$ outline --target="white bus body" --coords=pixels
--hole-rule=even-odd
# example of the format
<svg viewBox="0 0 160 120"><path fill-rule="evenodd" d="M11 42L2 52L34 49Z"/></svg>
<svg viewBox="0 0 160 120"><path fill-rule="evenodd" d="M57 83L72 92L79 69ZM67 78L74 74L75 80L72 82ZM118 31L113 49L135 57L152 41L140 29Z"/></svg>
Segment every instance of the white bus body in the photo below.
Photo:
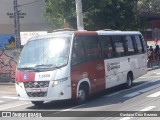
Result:
<svg viewBox="0 0 160 120"><path fill-rule="evenodd" d="M49 35L35 37L29 40L23 49L20 58L16 71L16 90L20 100L28 100L35 104L43 103L43 101L63 100L68 99L76 99L79 103L83 103L89 94L95 93L99 91L107 89L117 85L124 84L127 88L131 87L133 80L143 75L147 72L147 62L146 45L144 40L140 32L126 31L63 31L61 32L55 32L52 34L47 34Z"/></svg>

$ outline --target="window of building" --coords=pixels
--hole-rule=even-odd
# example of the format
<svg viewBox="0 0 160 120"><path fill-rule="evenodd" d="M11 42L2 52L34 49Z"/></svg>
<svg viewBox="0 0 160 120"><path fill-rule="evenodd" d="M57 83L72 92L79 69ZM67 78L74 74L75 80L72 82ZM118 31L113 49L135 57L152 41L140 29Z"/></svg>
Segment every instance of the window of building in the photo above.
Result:
<svg viewBox="0 0 160 120"><path fill-rule="evenodd" d="M101 48L102 46L102 52L105 58L110 58L114 57L114 53L111 40L110 37L111 36L102 36L98 37L100 38Z"/></svg>

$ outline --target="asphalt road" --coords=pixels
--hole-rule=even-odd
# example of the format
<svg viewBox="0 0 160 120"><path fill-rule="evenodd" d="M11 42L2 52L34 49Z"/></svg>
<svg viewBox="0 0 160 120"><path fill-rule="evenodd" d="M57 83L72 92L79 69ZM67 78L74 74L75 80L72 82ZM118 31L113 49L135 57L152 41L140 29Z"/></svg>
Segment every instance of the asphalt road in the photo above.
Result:
<svg viewBox="0 0 160 120"><path fill-rule="evenodd" d="M40 115L47 116L47 119L53 119L54 116L54 120L58 119L59 120L79 120L83 119L92 120L150 120L148 119L156 120L160 119L159 117L155 117L156 115L160 115L160 68L155 70L149 71L147 74L134 81L133 87L130 89L123 89L123 87L122 86L118 86L96 95L91 96L87 103L78 106L71 101L60 101L56 102L52 101L53 102L48 102L39 107L35 106L29 102L27 101L19 101L16 95L15 89L14 85L0 85L0 111L4 111L11 112L15 117L11 119L16 120L21 119L21 117L16 117L16 115L19 115L12 112L16 111L19 111L19 113L27 111L31 112L32 111L37 112L36 116ZM37 120L46 119L43 117L41 118L37 117L39 118L33 118ZM23 117L27 114L32 115L28 113L22 113L24 114L19 114L23 116ZM32 118L24 118L22 119L31 120ZM153 117L144 117L145 115L151 116ZM40 114L38 112L40 111L44 111ZM10 119L12 118L6 117L5 119Z"/></svg>

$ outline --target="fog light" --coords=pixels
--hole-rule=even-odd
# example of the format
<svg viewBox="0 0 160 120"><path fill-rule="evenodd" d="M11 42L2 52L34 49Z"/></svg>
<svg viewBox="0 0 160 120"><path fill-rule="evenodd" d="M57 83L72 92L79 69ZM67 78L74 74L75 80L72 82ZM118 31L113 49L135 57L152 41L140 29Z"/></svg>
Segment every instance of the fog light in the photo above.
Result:
<svg viewBox="0 0 160 120"><path fill-rule="evenodd" d="M62 91L60 94L61 96L65 94L63 93Z"/></svg>

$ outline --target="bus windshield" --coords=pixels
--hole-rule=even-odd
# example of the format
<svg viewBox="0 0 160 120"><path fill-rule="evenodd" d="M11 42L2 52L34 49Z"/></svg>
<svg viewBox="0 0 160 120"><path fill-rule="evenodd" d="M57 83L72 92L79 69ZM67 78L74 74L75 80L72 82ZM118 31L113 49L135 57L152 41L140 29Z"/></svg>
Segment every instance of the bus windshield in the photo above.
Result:
<svg viewBox="0 0 160 120"><path fill-rule="evenodd" d="M69 56L70 40L70 38L68 37L54 37L52 38L46 38L34 40L27 43L22 51L19 62L17 68L17 69L30 70L49 70L56 69L63 66L67 65Z"/></svg>

